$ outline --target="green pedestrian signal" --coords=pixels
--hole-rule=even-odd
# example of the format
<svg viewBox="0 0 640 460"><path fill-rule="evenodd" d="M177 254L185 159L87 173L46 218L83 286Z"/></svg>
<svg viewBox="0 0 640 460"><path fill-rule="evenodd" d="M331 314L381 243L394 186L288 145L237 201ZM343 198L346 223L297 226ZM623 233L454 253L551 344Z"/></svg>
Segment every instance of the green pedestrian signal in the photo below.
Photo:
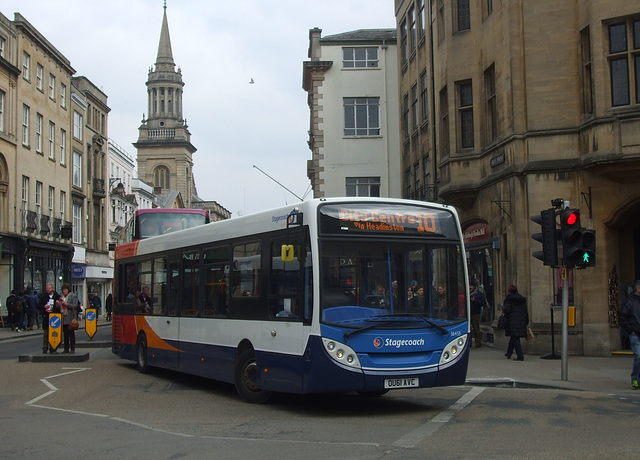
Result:
<svg viewBox="0 0 640 460"><path fill-rule="evenodd" d="M595 230L585 229L580 222L580 209L563 208L560 212L562 242L563 244L563 265L567 268L579 268L592 267L596 265L595 245L596 246Z"/></svg>

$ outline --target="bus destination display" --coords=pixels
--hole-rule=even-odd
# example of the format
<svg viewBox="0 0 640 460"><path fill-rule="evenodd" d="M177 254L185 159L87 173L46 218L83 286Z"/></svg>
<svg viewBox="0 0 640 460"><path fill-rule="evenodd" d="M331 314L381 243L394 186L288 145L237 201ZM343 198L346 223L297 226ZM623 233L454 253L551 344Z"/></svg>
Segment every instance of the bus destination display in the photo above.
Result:
<svg viewBox="0 0 640 460"><path fill-rule="evenodd" d="M377 207L346 205L327 205L320 208L321 230L325 233L341 233L345 231L353 231L371 233L400 233L405 234L424 233L455 236L455 229L451 213L444 211L410 206L398 207L388 207L381 205Z"/></svg>

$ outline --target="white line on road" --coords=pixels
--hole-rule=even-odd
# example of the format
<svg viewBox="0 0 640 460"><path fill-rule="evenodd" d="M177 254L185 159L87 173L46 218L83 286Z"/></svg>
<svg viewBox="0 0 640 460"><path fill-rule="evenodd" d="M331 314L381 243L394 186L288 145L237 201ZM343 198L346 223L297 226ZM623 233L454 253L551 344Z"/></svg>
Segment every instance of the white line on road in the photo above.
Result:
<svg viewBox="0 0 640 460"><path fill-rule="evenodd" d="M474 387L447 409L441 412L421 426L406 434L396 441L393 445L395 447L412 448L429 436L433 434L445 423L449 422L454 415L459 412L471 402L480 394L484 391L484 388L478 387Z"/></svg>

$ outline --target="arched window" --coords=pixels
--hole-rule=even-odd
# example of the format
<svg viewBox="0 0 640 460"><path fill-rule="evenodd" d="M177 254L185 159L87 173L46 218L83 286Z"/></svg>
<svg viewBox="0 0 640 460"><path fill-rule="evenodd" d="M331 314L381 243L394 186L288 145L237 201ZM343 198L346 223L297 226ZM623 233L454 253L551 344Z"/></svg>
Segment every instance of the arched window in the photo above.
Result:
<svg viewBox="0 0 640 460"><path fill-rule="evenodd" d="M163 189L170 189L169 174L169 169L165 166L160 166L155 169L154 174L154 185Z"/></svg>

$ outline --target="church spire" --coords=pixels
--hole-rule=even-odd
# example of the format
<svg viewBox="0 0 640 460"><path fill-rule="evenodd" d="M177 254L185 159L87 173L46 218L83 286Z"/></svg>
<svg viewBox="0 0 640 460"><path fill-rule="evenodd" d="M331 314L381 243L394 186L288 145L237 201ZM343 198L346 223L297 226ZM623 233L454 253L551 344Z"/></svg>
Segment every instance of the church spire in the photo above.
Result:
<svg viewBox="0 0 640 460"><path fill-rule="evenodd" d="M190 142L190 133L182 112L184 83L182 77L181 69L176 67L173 57L167 18L167 10L165 2L157 59L155 65L150 68L146 85L148 99L147 114L139 128L138 141L133 144L137 151L139 177L148 183L161 188L163 193L174 191L180 192L185 206L190 208L194 191L193 184L193 153L197 150Z"/></svg>
<svg viewBox="0 0 640 460"><path fill-rule="evenodd" d="M174 71L175 63L173 57L170 37L167 16L167 11L166 0L165 0L164 7L164 11L161 32L156 63L157 70L164 71Z"/></svg>

